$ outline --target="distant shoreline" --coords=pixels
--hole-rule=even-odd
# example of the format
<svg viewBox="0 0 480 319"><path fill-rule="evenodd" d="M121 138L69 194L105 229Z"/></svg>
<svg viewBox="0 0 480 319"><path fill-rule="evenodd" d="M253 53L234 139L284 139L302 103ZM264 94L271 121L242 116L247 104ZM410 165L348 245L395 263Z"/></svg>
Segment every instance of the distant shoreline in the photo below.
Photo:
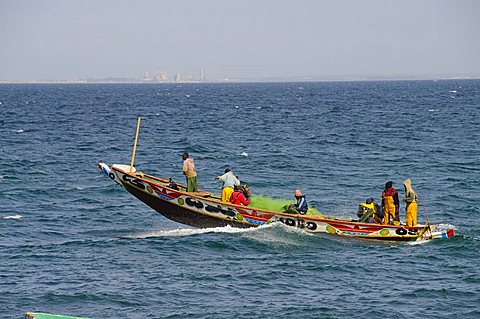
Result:
<svg viewBox="0 0 480 319"><path fill-rule="evenodd" d="M476 80L480 79L480 74L473 74L471 75L447 75L401 76L342 76L320 77L281 77L259 78L252 78L224 79L201 81L191 80L193 81L146 81L131 79L96 79L74 80L34 80L26 81L4 80L0 80L0 84L175 84L179 85L184 84L217 84L240 83L287 83L342 82L367 82L390 81L431 81L454 80Z"/></svg>

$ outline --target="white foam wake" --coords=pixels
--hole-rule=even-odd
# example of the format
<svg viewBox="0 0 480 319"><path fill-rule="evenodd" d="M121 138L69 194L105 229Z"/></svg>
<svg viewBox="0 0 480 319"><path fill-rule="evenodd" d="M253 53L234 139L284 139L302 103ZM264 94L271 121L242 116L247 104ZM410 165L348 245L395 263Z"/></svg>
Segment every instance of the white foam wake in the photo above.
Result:
<svg viewBox="0 0 480 319"><path fill-rule="evenodd" d="M437 231L441 231L445 230L454 229L456 232L458 229L455 225L449 224L438 224L436 229Z"/></svg>
<svg viewBox="0 0 480 319"><path fill-rule="evenodd" d="M271 227L271 225L264 225L256 228L237 228L229 226L222 227L208 228L196 229L198 228L181 228L169 230L155 230L132 234L127 235L123 237L130 238L140 238L163 237L179 237L192 236L204 234L209 233L244 233L256 231L261 228Z"/></svg>
<svg viewBox="0 0 480 319"><path fill-rule="evenodd" d="M426 244L431 242L431 240L425 239L417 239L419 240L406 242L407 245L415 246L416 245L421 245Z"/></svg>

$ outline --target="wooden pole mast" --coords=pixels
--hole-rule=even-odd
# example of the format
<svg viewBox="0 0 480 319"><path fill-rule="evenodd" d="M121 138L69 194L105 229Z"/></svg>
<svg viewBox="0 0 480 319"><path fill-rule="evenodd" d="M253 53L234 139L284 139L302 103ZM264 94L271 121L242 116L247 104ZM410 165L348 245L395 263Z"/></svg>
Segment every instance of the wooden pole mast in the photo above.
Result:
<svg viewBox="0 0 480 319"><path fill-rule="evenodd" d="M132 154L132 159L131 161L129 173L132 173L133 168L137 144L139 132L141 117L138 117L136 132L136 134L134 142L134 146Z"/></svg>

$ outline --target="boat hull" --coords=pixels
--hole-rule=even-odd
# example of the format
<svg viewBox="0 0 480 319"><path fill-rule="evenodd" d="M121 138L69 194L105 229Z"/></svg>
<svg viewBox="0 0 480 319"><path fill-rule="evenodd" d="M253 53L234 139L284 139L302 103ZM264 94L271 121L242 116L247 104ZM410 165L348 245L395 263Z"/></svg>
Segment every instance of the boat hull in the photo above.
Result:
<svg viewBox="0 0 480 319"><path fill-rule="evenodd" d="M242 224L234 221L225 220L210 216L201 214L195 211L173 204L166 200L157 199L127 184L124 186L127 191L156 211L165 217L173 221L195 227L199 228L220 227L228 226L245 228L252 227L251 225Z"/></svg>
<svg viewBox="0 0 480 319"><path fill-rule="evenodd" d="M455 230L451 227L439 227L439 225L421 225L413 227L360 223L355 221L319 216L301 215L282 213L264 210L252 207L235 205L228 203L224 203L213 197L208 192L200 191L196 193L189 193L169 188L167 180L136 172L131 172L123 165L115 165L111 168L101 162L98 167L111 179L123 187L134 196L165 217L173 221L200 228L229 226L243 228L254 227L275 222L280 222L288 226L299 228L312 233L325 233L339 236L391 241L413 241L452 237Z"/></svg>

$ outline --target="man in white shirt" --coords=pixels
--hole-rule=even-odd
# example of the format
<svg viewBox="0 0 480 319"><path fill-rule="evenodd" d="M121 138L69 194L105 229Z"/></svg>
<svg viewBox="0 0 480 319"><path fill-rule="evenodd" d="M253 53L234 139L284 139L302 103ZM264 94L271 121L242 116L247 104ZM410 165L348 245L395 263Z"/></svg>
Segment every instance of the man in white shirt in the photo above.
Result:
<svg viewBox="0 0 480 319"><path fill-rule="evenodd" d="M223 182L221 198L222 202L229 202L231 196L234 191L234 187L240 185L240 181L236 178L230 168L226 168L228 169L225 169L225 174L221 176L217 176L214 178Z"/></svg>

